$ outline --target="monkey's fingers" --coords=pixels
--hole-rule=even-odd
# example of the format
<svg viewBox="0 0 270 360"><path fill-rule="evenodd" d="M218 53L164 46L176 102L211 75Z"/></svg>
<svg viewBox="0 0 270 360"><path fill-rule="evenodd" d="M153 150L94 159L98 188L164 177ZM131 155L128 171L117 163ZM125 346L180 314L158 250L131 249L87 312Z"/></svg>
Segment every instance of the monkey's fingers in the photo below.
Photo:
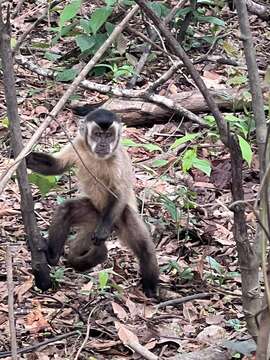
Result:
<svg viewBox="0 0 270 360"><path fill-rule="evenodd" d="M92 240L95 245L99 245L100 243L104 242L109 238L111 233L111 229L110 228L105 226L101 224L97 226L96 230L92 236Z"/></svg>
<svg viewBox="0 0 270 360"><path fill-rule="evenodd" d="M58 161L54 157L49 154L37 152L33 152L26 156L26 164L28 168L36 172L46 175L53 175L62 173L62 170L60 165Z"/></svg>

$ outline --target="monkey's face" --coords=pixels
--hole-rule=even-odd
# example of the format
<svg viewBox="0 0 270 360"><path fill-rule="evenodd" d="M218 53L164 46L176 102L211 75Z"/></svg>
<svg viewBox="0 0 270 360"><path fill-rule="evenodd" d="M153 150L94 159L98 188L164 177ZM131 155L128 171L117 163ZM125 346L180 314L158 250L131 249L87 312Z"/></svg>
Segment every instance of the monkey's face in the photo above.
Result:
<svg viewBox="0 0 270 360"><path fill-rule="evenodd" d="M95 121L87 124L86 133L86 142L91 152L96 158L103 159L107 159L111 157L114 153L118 146L121 133L121 124L117 122L113 122L107 129L98 125Z"/></svg>

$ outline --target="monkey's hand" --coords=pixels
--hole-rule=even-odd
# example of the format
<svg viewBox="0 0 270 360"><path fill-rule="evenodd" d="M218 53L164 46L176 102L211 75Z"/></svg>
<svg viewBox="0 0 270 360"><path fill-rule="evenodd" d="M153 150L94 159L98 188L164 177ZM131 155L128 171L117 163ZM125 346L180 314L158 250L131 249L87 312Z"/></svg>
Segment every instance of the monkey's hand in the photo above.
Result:
<svg viewBox="0 0 270 360"><path fill-rule="evenodd" d="M94 233L92 238L95 245L100 245L100 243L105 242L110 235L112 230L111 228L112 227L107 224L101 222L101 223L98 224L96 229Z"/></svg>
<svg viewBox="0 0 270 360"><path fill-rule="evenodd" d="M54 158L52 155L44 153L38 152L33 152L26 156L26 164L28 168L36 172L40 173L44 175L56 175L60 174L64 171L62 170L60 165L58 159Z"/></svg>

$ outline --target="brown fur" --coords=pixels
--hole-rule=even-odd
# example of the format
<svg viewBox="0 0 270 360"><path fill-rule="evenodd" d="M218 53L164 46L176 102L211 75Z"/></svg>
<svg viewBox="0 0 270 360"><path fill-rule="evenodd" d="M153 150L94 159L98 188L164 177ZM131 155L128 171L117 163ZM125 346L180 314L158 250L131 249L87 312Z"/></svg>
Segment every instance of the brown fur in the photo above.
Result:
<svg viewBox="0 0 270 360"><path fill-rule="evenodd" d="M75 166L81 197L73 200L68 200L59 206L55 213L49 230L48 251L48 260L51 265L56 265L63 251L64 244L70 231L71 227L77 227L77 238L71 242L68 259L71 265L79 271L84 271L105 261L107 257L107 249L104 241L100 241L97 243L95 239L98 230L103 236L104 240L109 236L112 229L105 229L106 222L102 221L105 211L115 229L120 240L131 249L139 260L144 290L147 296L154 296L156 292L159 274L158 266L153 242L147 228L138 214L135 194L133 188L133 175L131 161L125 149L119 144L110 158L106 159L99 159L91 152L86 144L83 134L79 133L71 144L66 145L59 153L53 156L48 154L32 153L26 158L28 167L35 171L45 174L60 174L71 166ZM105 185L117 195L117 200L100 184L94 179L91 172Z"/></svg>

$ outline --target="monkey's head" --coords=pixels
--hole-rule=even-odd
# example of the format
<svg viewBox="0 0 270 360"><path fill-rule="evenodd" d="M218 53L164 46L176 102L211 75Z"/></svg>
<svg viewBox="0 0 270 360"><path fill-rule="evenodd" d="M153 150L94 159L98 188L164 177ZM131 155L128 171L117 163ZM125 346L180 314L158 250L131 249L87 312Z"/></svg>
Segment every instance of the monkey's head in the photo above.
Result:
<svg viewBox="0 0 270 360"><path fill-rule="evenodd" d="M86 116L81 124L79 131L91 153L97 158L106 160L112 156L118 147L121 135L122 126L120 118L112 112L104 109L98 109L93 111L92 111Z"/></svg>

